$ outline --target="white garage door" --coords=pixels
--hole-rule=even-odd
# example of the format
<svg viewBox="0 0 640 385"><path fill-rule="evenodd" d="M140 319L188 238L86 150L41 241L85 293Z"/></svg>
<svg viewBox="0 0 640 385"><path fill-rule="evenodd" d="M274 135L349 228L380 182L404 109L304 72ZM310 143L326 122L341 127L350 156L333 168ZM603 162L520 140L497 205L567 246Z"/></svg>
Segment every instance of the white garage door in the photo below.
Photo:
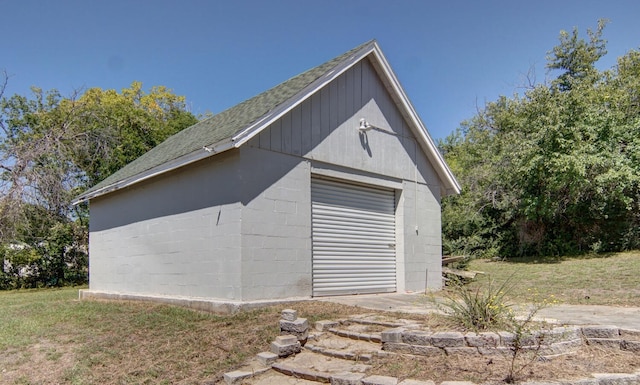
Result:
<svg viewBox="0 0 640 385"><path fill-rule="evenodd" d="M312 179L312 201L313 273L313 296L320 296L390 292L396 291L395 219L395 195L393 190L360 186L319 179Z"/></svg>

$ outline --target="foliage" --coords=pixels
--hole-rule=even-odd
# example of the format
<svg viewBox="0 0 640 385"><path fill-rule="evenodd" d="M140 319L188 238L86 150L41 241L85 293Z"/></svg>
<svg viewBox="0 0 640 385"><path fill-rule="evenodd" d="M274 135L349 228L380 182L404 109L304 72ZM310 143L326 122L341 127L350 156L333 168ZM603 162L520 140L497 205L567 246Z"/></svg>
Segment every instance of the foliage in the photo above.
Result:
<svg viewBox="0 0 640 385"><path fill-rule="evenodd" d="M462 195L443 200L443 231L445 252L487 257L529 255L553 255L624 250L640 247L640 53L633 50L618 60L618 66L608 71L598 71L594 65L606 52L602 33L605 23L601 21L596 32L588 31L589 42L579 38L577 28L570 34L562 31L559 45L550 52L548 68L563 72L549 84L531 86L523 93L488 103L474 118L463 123L459 129L440 144L444 156L463 185Z"/></svg>
<svg viewBox="0 0 640 385"><path fill-rule="evenodd" d="M529 289L528 303L524 305L524 316L516 314L510 301L511 293L515 287L511 283L511 277L498 284L490 277L483 286L477 286L474 291L461 284L454 285L446 300L439 305L442 310L467 329L476 331L491 330L510 332L514 339L509 345L509 364L507 373L504 380L507 383L515 383L520 377L524 370L528 368L540 357L539 353L544 339L544 332L537 332L534 323L534 317L544 308L558 303L553 296L549 298L542 298L537 291Z"/></svg>
<svg viewBox="0 0 640 385"><path fill-rule="evenodd" d="M479 287L474 290L470 290L464 285L460 283L453 284L445 300L441 305L442 310L467 329L477 331L490 329L494 329L508 325L512 318L512 311L511 306L507 301L506 297L510 284L508 280L498 285L492 280L489 280L488 285L481 288Z"/></svg>
<svg viewBox="0 0 640 385"><path fill-rule="evenodd" d="M71 149L71 155L76 165L80 167L89 185L95 184L146 152L171 135L197 122L196 118L186 110L184 97L174 95L166 87L160 86L152 87L148 94L143 91L141 82L133 82L130 88L124 89L119 93L114 90L89 89L76 100L65 100L60 107L66 111L75 112L76 124L80 126L83 137L82 144Z"/></svg>
<svg viewBox="0 0 640 385"><path fill-rule="evenodd" d="M66 98L55 90L46 91L33 87L31 97L19 95L4 97L8 77L6 73L0 88L0 241L4 261L1 274L0 288L51 286L83 282L87 280L87 227L88 211L86 205L71 206L71 201L77 195L144 153L171 135L195 123L197 119L187 111L184 97L175 95L165 87L152 87L148 93L144 91L141 83L135 82L120 92L93 88Z"/></svg>
<svg viewBox="0 0 640 385"><path fill-rule="evenodd" d="M594 65L602 56L606 55L606 41L602 39L602 32L607 23L607 20L601 19L595 32L590 29L587 30L589 41L580 38L578 30L575 26L571 34L566 31L560 31L560 44L552 49L547 58L548 62L547 68L562 70L563 72L555 82L557 86L564 90L571 89L574 82L583 80L586 78L597 79L597 74Z"/></svg>
<svg viewBox="0 0 640 385"><path fill-rule="evenodd" d="M34 288L44 286L80 285L87 282L88 276L88 257L86 245L80 241L86 238L86 229L74 222L62 221L54 224L48 230L48 234L41 239L36 245L25 243L13 243L0 246L0 256L4 262L0 274L0 289Z"/></svg>
<svg viewBox="0 0 640 385"><path fill-rule="evenodd" d="M540 350L545 339L545 335L544 331L536 331L533 324L534 318L540 310L546 307L557 304L558 302L553 295L549 298L541 298L537 291L529 289L530 295L528 308L523 318L518 318L511 316L509 321L507 330L513 334L513 342L510 347L510 361L509 370L505 378L505 383L516 383L524 371L540 358Z"/></svg>

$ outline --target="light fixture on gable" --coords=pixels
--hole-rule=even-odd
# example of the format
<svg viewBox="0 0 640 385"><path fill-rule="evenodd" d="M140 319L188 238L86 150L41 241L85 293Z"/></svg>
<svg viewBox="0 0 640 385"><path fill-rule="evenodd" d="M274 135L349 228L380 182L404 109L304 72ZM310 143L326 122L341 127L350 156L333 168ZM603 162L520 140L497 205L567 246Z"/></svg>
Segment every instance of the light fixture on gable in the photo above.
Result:
<svg viewBox="0 0 640 385"><path fill-rule="evenodd" d="M373 128L373 126L368 123L365 118L361 118L359 122L359 130L362 131L367 131Z"/></svg>
<svg viewBox="0 0 640 385"><path fill-rule="evenodd" d="M392 131L371 125L365 118L361 118L359 121L359 125L358 130L361 132L366 132L370 130L374 130L380 132L390 135L394 136L398 136L397 134Z"/></svg>

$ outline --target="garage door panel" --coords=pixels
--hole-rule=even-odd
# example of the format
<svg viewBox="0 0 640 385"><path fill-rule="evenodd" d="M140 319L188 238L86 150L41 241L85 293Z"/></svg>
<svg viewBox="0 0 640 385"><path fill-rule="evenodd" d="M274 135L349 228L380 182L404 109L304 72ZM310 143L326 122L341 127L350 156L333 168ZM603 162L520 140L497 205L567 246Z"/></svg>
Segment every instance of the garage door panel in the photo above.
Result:
<svg viewBox="0 0 640 385"><path fill-rule="evenodd" d="M354 185L318 179L312 181L313 268L313 295L318 296L365 293L392 292L396 290L395 222L395 195L393 190Z"/></svg>
<svg viewBox="0 0 640 385"><path fill-rule="evenodd" d="M326 220L330 220L340 218L345 221L353 223L360 223L364 224L368 223L372 225L388 225L387 221L393 220L394 216L387 216L375 213L374 214L361 211L345 209L340 210L318 209L314 209L313 213L319 221ZM322 222L317 223L321 224Z"/></svg>

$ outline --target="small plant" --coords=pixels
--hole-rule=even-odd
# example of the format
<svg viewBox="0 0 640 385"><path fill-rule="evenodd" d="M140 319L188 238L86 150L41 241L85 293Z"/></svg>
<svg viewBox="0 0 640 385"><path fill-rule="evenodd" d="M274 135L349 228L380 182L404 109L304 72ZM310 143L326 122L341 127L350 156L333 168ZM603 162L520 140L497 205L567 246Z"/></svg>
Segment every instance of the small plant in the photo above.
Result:
<svg viewBox="0 0 640 385"><path fill-rule="evenodd" d="M474 290L470 290L460 282L454 282L450 287L450 293L444 303L441 304L441 309L455 320L465 327L471 330L477 331L496 328L506 325L512 316L512 312L511 305L506 302L506 295L510 287L509 280L497 286L492 279L489 279L488 287L484 288L479 287Z"/></svg>
<svg viewBox="0 0 640 385"><path fill-rule="evenodd" d="M511 384L516 382L522 372L540 358L540 351L545 338L545 334L541 332L535 332L533 324L535 315L542 309L558 303L552 294L549 298L542 298L536 289L532 290L528 289L530 301L526 315L522 318L511 317L508 330L514 334L514 339L513 344L510 348L511 352L509 372L504 380L507 383Z"/></svg>
<svg viewBox="0 0 640 385"><path fill-rule="evenodd" d="M536 314L542 309L557 302L552 295L551 299L542 299L536 291L529 291L531 301L524 316L517 317L508 299L508 295L512 287L510 278L499 284L490 278L486 287L479 287L474 290L470 290L459 282L451 286L451 292L446 301L439 306L446 313L467 329L478 331L490 329L506 331L513 334L513 341L510 345L510 365L504 381L510 384L515 383L523 371L540 358L540 350L544 341L544 333L535 331L534 319Z"/></svg>

